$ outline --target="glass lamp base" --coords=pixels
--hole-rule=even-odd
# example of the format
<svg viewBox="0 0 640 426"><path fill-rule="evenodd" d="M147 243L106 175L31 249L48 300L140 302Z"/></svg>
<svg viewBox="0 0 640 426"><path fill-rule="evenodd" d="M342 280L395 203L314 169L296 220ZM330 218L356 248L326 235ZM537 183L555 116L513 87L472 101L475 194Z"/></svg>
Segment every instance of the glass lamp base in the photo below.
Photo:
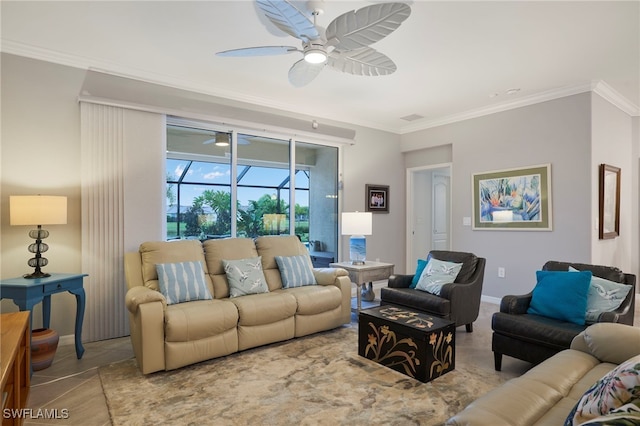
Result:
<svg viewBox="0 0 640 426"><path fill-rule="evenodd" d="M366 258L366 240L364 236L350 236L350 260L353 265L364 265Z"/></svg>

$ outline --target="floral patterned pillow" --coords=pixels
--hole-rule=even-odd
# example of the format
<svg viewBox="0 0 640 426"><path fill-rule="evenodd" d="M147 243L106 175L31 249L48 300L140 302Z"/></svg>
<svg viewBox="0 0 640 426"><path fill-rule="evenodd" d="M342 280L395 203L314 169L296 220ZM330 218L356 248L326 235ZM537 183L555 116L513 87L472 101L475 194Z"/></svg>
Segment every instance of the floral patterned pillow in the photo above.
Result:
<svg viewBox="0 0 640 426"><path fill-rule="evenodd" d="M565 422L565 426L576 426L614 412L619 413L621 409L640 406L640 355L636 355L620 365L599 380L583 395L569 415Z"/></svg>

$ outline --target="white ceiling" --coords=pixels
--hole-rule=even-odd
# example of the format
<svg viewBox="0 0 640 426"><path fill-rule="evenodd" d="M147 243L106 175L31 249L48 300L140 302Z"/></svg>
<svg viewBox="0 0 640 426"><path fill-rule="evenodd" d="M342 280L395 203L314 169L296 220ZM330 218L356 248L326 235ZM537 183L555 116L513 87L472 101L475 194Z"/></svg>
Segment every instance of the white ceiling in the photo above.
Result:
<svg viewBox="0 0 640 426"><path fill-rule="evenodd" d="M255 4L250 1L175 1L43 2L2 0L1 5L2 51L84 68L90 67L205 93L295 112L402 133L425 127L444 118L488 108L497 108L506 103L520 103L544 93L580 91L594 82L602 81L636 111L640 101L640 2L471 1L411 1L412 14L394 33L372 46L395 61L399 70L390 76L364 77L341 73L327 67L312 83L302 88L294 88L288 83L287 72L299 54L272 57L224 58L215 56L215 52L236 48L267 45L301 45L291 36L276 36L277 30L260 19ZM339 14L368 5L374 1L349 1L327 0L319 24L325 26ZM425 119L409 122L399 118L413 114L422 115ZM521 89L509 96L508 89Z"/></svg>

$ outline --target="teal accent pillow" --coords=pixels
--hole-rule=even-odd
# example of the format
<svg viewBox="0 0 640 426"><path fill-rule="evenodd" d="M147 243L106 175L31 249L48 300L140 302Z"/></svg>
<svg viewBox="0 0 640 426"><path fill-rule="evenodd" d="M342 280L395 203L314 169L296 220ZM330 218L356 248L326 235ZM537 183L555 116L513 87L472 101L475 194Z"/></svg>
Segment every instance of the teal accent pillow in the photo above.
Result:
<svg viewBox="0 0 640 426"><path fill-rule="evenodd" d="M290 256L286 257L282 256L274 256L280 272L283 286L283 288L292 288L317 284L313 271L310 257L306 255L300 255L296 256Z"/></svg>
<svg viewBox="0 0 640 426"><path fill-rule="evenodd" d="M548 317L581 325L585 325L585 316L587 305L587 299L592 273L588 271L571 272L565 271L536 271L537 283L533 291L532 298L527 313Z"/></svg>
<svg viewBox="0 0 640 426"><path fill-rule="evenodd" d="M201 262L197 261L195 262L186 262L176 263L156 264L160 292L165 296L168 304L174 304L198 300L204 300L213 299L206 285L203 267Z"/></svg>
<svg viewBox="0 0 640 426"><path fill-rule="evenodd" d="M417 267L414 275L413 276L411 284L408 288L415 289L424 269L431 258L431 254L429 254L426 260L420 259L417 260Z"/></svg>
<svg viewBox="0 0 640 426"><path fill-rule="evenodd" d="M223 266L229 285L230 298L253 294L267 293L269 291L262 267L261 256L257 257L237 260L222 260Z"/></svg>
<svg viewBox="0 0 640 426"><path fill-rule="evenodd" d="M462 263L454 263L431 258L427 263L420 277L416 286L417 290L425 291L435 295L440 295L441 291L443 285L454 282L463 265Z"/></svg>
<svg viewBox="0 0 640 426"><path fill-rule="evenodd" d="M565 421L565 425L581 425L590 422L595 425L599 419L604 424L614 425L640 424L640 376L640 355L636 355L616 367L600 379L588 390L583 395L574 407ZM635 422L629 423L621 421L632 417ZM601 416L612 416L609 418L601 418Z"/></svg>
<svg viewBox="0 0 640 426"><path fill-rule="evenodd" d="M597 322L598 318L602 312L606 312L613 311L619 308L633 286L612 281L596 276L592 276L587 299L587 306L585 318L585 322L589 324ZM576 268L569 267L569 272L579 272Z"/></svg>

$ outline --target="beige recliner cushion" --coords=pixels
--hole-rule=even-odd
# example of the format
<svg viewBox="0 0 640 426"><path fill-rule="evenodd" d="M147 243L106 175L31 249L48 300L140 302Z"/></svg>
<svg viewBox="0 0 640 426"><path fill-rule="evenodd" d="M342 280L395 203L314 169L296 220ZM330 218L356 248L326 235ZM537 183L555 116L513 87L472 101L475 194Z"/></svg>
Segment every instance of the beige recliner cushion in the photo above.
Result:
<svg viewBox="0 0 640 426"><path fill-rule="evenodd" d="M238 323L238 313L235 305L227 301L213 300L202 300L176 304L168 306L165 312L165 342L184 342L195 341L222 334L227 331L236 327Z"/></svg>
<svg viewBox="0 0 640 426"><path fill-rule="evenodd" d="M190 261L198 261L202 262L205 275L205 281L210 292L215 297L214 287L208 273L207 267L201 242L198 240L178 240L174 241L168 241L146 242L141 244L139 250L141 255L143 280L145 286L157 291L159 290L158 279L156 268L156 264L185 262Z"/></svg>
<svg viewBox="0 0 640 426"><path fill-rule="evenodd" d="M228 239L207 240L202 243L204 251L204 255L209 275L211 279L214 290L214 299L229 298L229 285L226 277L222 260L235 260L259 257L253 240L249 238L230 238Z"/></svg>
<svg viewBox="0 0 640 426"><path fill-rule="evenodd" d="M333 310L341 306L342 300L342 291L336 286L330 285L328 286L316 285L288 289L278 290L278 292L285 292L294 296L297 302L297 310L296 314L303 315L314 315Z"/></svg>
<svg viewBox="0 0 640 426"><path fill-rule="evenodd" d="M294 316L297 308L297 302L293 295L286 293L277 292L275 293L266 293L255 295L248 295L230 299L230 302L236 305L239 316L239 326L252 326L269 324L278 322Z"/></svg>

